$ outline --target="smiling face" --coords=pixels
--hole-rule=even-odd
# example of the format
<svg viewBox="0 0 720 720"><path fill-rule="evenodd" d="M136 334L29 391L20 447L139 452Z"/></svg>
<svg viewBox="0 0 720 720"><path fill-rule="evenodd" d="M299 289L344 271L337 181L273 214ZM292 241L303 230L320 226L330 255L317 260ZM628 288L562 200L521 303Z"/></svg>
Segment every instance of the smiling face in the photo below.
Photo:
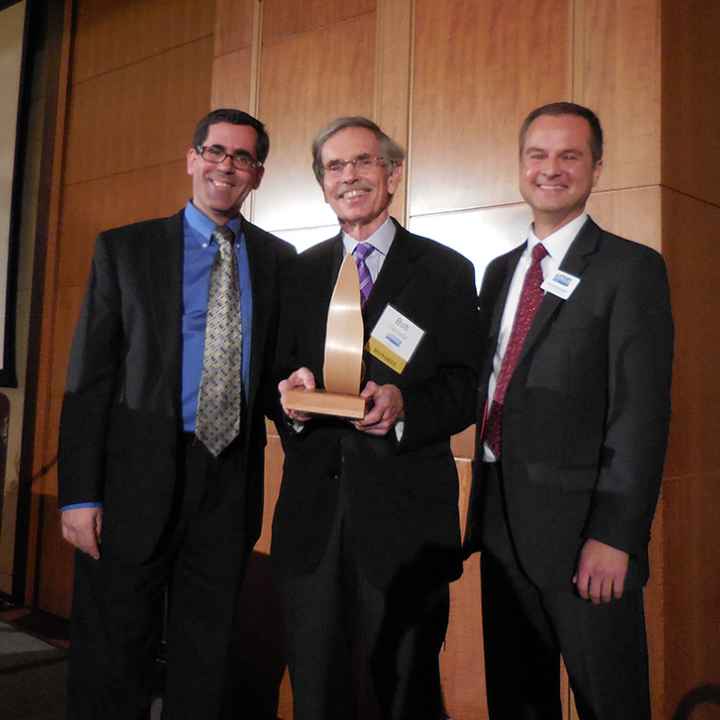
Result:
<svg viewBox="0 0 720 720"><path fill-rule="evenodd" d="M591 131L590 126L584 118L574 115L541 115L529 125L520 154L519 185L521 195L532 208L536 235L542 239L581 214L592 189L597 182L602 168L602 160L594 161L590 147Z"/></svg>
<svg viewBox="0 0 720 720"><path fill-rule="evenodd" d="M230 156L217 164L204 160L194 147L187 151L187 172L192 178L194 205L216 223L222 225L238 215L242 204L249 192L259 186L264 171L263 167L244 170L239 170L234 167ZM203 144L207 146L215 145L222 146L230 155L242 149L256 159L257 134L254 128L246 125L237 125L225 122L210 125L207 136Z"/></svg>
<svg viewBox="0 0 720 720"><path fill-rule="evenodd" d="M357 240L362 240L368 237L384 223L388 216L388 208L399 183L402 171L400 165L390 168L388 163L374 162L362 170L349 162L339 174L325 172L322 181L324 197L336 214L343 230ZM363 127L348 127L332 135L321 148L321 160L324 167L335 160L346 161L364 157L376 158L382 155L380 141L371 130Z"/></svg>

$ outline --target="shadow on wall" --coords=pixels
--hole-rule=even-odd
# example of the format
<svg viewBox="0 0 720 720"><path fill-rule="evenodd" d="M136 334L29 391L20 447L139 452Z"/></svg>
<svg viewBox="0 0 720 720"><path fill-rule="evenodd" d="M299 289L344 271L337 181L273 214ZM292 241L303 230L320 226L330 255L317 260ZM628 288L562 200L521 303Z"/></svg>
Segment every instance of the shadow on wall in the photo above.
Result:
<svg viewBox="0 0 720 720"><path fill-rule="evenodd" d="M695 688L687 693L682 699L678 705L671 720L690 720L693 716L694 709L702 706L706 706L710 705L720 707L720 685L716 684L709 684Z"/></svg>

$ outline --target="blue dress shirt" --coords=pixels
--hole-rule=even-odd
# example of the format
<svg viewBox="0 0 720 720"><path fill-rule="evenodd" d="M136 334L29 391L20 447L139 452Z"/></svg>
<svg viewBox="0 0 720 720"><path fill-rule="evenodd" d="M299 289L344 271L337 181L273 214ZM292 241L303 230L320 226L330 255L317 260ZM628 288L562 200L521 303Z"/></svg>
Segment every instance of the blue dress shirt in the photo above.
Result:
<svg viewBox="0 0 720 720"><path fill-rule="evenodd" d="M198 393L203 363L204 343L211 268L219 247L211 236L217 225L188 201L184 215L184 250L182 328L182 368L181 405L184 431L194 432ZM245 396L249 385L252 326L252 291L247 247L239 217L227 222L227 227L233 231L236 237L235 246L239 279L242 331L242 385Z"/></svg>

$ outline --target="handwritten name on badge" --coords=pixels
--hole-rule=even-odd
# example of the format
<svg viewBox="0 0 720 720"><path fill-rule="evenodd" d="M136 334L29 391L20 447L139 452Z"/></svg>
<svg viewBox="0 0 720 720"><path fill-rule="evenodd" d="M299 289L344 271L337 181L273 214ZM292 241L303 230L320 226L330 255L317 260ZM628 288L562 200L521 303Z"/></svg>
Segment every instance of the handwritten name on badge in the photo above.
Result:
<svg viewBox="0 0 720 720"><path fill-rule="evenodd" d="M417 347L425 332L411 321L388 304L379 319L372 332L367 344L367 349L369 353L387 365L398 373L402 373Z"/></svg>
<svg viewBox="0 0 720 720"><path fill-rule="evenodd" d="M562 271L556 271L552 277L543 282L541 289L559 297L566 301L572 294L580 282L580 278Z"/></svg>

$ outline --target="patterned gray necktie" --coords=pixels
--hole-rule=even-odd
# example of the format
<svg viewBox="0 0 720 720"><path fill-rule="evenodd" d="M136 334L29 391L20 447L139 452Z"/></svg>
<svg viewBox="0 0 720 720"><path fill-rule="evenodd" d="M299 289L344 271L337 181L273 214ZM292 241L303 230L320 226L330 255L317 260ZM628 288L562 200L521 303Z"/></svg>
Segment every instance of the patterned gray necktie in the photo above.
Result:
<svg viewBox="0 0 720 720"><path fill-rule="evenodd" d="M219 247L211 271L202 373L199 391L195 434L216 458L239 434L241 406L242 331L236 254L233 247L234 235L228 227L218 226L212 234Z"/></svg>

